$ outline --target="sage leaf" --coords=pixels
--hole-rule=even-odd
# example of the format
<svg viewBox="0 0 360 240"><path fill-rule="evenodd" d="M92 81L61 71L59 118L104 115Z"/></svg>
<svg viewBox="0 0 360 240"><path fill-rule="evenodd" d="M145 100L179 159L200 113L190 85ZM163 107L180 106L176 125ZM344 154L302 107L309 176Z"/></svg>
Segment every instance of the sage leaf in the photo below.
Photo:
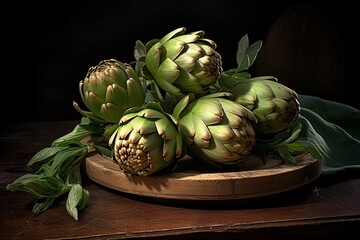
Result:
<svg viewBox="0 0 360 240"><path fill-rule="evenodd" d="M93 131L89 131L89 129L82 127L84 126L78 125L77 125L72 132L69 133L55 140L52 144L52 146L63 145L69 145L69 144L74 142L78 142L85 138L85 137L90 135L94 133Z"/></svg>
<svg viewBox="0 0 360 240"><path fill-rule="evenodd" d="M245 64L243 64L244 60L246 61L246 51L249 45L249 39L247 34L246 34L239 40L238 44L238 48L236 54L236 59L238 67L237 68L237 72L239 72L243 70L245 68L241 67Z"/></svg>
<svg viewBox="0 0 360 240"><path fill-rule="evenodd" d="M66 203L66 209L69 215L73 217L74 220L78 221L78 210L83 210L87 205L89 198L89 193L87 190L83 189L81 185L79 184L75 184L71 186Z"/></svg>
<svg viewBox="0 0 360 240"><path fill-rule="evenodd" d="M47 147L41 150L34 155L30 160L27 165L28 167L36 163L45 163L47 162L54 156L59 152L64 150L68 147L64 146L60 146L58 147Z"/></svg>
<svg viewBox="0 0 360 240"><path fill-rule="evenodd" d="M284 145L276 149L278 153L282 158L286 162L294 164L298 163L297 162L295 158L294 158L286 145Z"/></svg>
<svg viewBox="0 0 360 240"><path fill-rule="evenodd" d="M52 206L54 202L55 198L49 198L51 197L47 198L46 197L45 201L40 202L36 202L33 207L32 212L34 216L38 216L40 214L44 212Z"/></svg>
<svg viewBox="0 0 360 240"><path fill-rule="evenodd" d="M252 66L252 65L256 59L259 52L262 47L262 43L264 43L260 40L257 41L249 46L246 51L246 54L249 58L249 64L245 70Z"/></svg>
<svg viewBox="0 0 360 240"><path fill-rule="evenodd" d="M292 152L296 152L300 153L303 152L307 152L311 154L311 156L315 158L316 159L322 159L322 157L318 150L316 148L311 142L303 140L297 140L297 141L287 144L290 151Z"/></svg>
<svg viewBox="0 0 360 240"><path fill-rule="evenodd" d="M13 192L21 192L19 191L25 192L29 194L36 199L39 199L49 197L57 197L61 195L67 191L66 186L63 180L58 176L46 176L34 174L25 174L6 186L6 189Z"/></svg>
<svg viewBox="0 0 360 240"><path fill-rule="evenodd" d="M108 157L112 157L112 150L108 148L101 146L97 145L93 145L93 146L99 153Z"/></svg>
<svg viewBox="0 0 360 240"><path fill-rule="evenodd" d="M51 165L51 168L54 172L56 169L59 174L62 173L65 168L67 162L72 162L72 161L80 156L86 155L87 153L86 147L74 147L63 150L56 155L55 154L54 160Z"/></svg>

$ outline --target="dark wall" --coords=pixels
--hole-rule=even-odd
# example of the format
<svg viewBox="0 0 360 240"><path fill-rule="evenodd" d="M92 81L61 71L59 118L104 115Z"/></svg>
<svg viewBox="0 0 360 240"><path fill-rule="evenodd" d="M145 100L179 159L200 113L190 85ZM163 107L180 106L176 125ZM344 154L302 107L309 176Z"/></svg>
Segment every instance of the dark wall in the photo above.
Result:
<svg viewBox="0 0 360 240"><path fill-rule="evenodd" d="M224 69L236 67L235 55L239 39L245 34L249 35L250 43L262 39L266 45L266 38L276 20L283 15L288 8L298 3L311 5L320 11L333 25L339 38L344 56L344 78L351 84L355 83L357 66L355 62L356 40L353 36L355 29L354 17L355 7L343 4L318 4L302 1L281 1L277 3L272 2L224 0L220 1L178 0L174 1L148 0L105 1L90 2L67 1L50 1L46 4L30 3L15 5L9 8L10 17L3 20L3 40L5 40L4 51L10 53L4 56L6 63L6 77L3 76L3 102L6 115L2 117L2 121L30 121L75 120L81 117L72 106L72 101L81 102L78 87L79 81L84 78L89 67L97 64L104 59L115 58L123 62L130 62L134 61L133 50L136 39L146 43L149 39L158 38L178 27L185 26L189 31L204 30L205 36L214 40L219 45L217 49L223 57ZM325 96L321 95L321 88L309 93L359 107L359 101L354 97L356 89L352 85L346 92L342 91ZM272 67L265 70L271 73ZM252 70L256 74L256 66Z"/></svg>

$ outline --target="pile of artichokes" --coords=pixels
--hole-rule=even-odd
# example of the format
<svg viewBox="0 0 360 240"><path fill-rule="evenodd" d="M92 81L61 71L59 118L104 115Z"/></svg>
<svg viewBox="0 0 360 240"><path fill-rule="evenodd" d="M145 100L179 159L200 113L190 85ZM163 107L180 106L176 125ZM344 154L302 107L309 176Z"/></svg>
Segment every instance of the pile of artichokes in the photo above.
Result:
<svg viewBox="0 0 360 240"><path fill-rule="evenodd" d="M262 40L249 45L248 35L244 35L239 41L236 56L238 67L223 70L221 54L216 51L217 46L213 40L204 38L204 30L187 33L184 27L171 31L160 39L153 39L144 44L139 40L135 42L134 55L135 61L129 64L113 59L102 60L95 66L90 67L85 77L79 84L80 95L83 102L83 108L75 101L72 106L83 116L80 123L69 133L53 141L51 145L35 154L28 163L28 168L40 163L40 168L33 173L25 174L6 186L7 190L15 192L27 192L35 198L36 202L32 211L35 216L51 207L57 197L67 193L66 210L73 218L78 221L78 211L85 208L89 200L89 191L82 188L81 164L89 154L95 152L112 159L124 173L142 176L147 176L161 172L170 172L175 170L179 161L187 155L209 167L221 170L230 169L240 163L250 154L260 154L266 157L268 152L275 153L288 163L296 163L295 154L307 152L317 158L322 158L311 143L299 138L301 131L300 116L300 107L297 92L283 85L274 76L261 76L253 77L246 71L253 64L262 45Z"/></svg>
<svg viewBox="0 0 360 240"><path fill-rule="evenodd" d="M218 168L224 168L237 165L248 155L256 150L257 142L271 141L281 134L290 132L290 128L299 116L300 106L295 91L279 83L275 77L269 76L252 77L246 70L252 65L262 45L260 40L251 45L246 34L240 41L236 58L239 66L235 69L223 70L221 54L216 50L217 46L213 40L204 37L205 33L201 30L187 33L185 28L181 27L169 32L160 39L152 39L144 45L140 40L136 41L134 54L135 60L133 65L121 62L115 59L103 60L96 66L90 67L86 76L79 84L80 94L84 103L88 110L83 110L74 101L74 106L80 113L96 122L113 124L108 143L111 150L113 159L125 173L147 176L166 169L173 170L180 159L187 155L207 165Z"/></svg>

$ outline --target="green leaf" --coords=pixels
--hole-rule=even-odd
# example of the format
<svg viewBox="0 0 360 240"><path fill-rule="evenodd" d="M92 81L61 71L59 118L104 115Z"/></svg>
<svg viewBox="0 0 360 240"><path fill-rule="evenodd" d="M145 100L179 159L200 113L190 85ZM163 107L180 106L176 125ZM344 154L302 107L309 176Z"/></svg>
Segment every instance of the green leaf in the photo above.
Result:
<svg viewBox="0 0 360 240"><path fill-rule="evenodd" d="M75 127L71 132L53 141L52 146L64 146L69 145L75 142L79 142L84 139L84 138L93 134L103 134L107 125L105 124L96 122L91 119L86 117L82 117L81 122L77 125Z"/></svg>
<svg viewBox="0 0 360 240"><path fill-rule="evenodd" d="M100 118L93 113L94 112L82 110L79 106L77 102L76 104L75 100L73 103L73 107L81 114L85 117L92 119L95 121L96 121L100 123L106 123L106 121Z"/></svg>
<svg viewBox="0 0 360 240"><path fill-rule="evenodd" d="M103 155L107 156L108 157L112 157L112 150L108 148L97 145L93 145L94 148Z"/></svg>
<svg viewBox="0 0 360 240"><path fill-rule="evenodd" d="M139 40L138 39L135 43L134 52L134 56L137 62L138 61L140 60L140 59L145 57L146 55L146 49L143 43Z"/></svg>
<svg viewBox="0 0 360 240"><path fill-rule="evenodd" d="M246 61L246 51L249 45L249 39L247 34L246 34L239 40L238 45L238 47L236 55L236 59L238 67L237 68L237 72L239 72L243 70L242 66L244 65L243 62Z"/></svg>
<svg viewBox="0 0 360 240"><path fill-rule="evenodd" d="M44 212L52 206L54 202L55 198L46 198L44 201L40 202L36 202L34 206L33 205L32 213L35 215L33 216L38 216L40 214Z"/></svg>
<svg viewBox="0 0 360 240"><path fill-rule="evenodd" d="M83 117L79 125L92 134L101 134L103 133L106 126L113 124L114 123L100 123L89 118Z"/></svg>
<svg viewBox="0 0 360 240"><path fill-rule="evenodd" d="M32 174L27 174L20 177L13 182L7 185L6 189L13 192L25 192L29 194L36 199L38 199L50 197L55 198L61 195L67 191L64 181L60 177L56 176L47 176Z"/></svg>
<svg viewBox="0 0 360 240"><path fill-rule="evenodd" d="M322 157L315 145L311 143L311 139L304 139L304 137L300 136L306 129L303 129L302 124L297 121L290 127L289 131L281 133L274 135L272 139L265 140L257 138L257 142L254 148L258 151L272 151L276 152L287 162L295 164L296 160L293 156L294 153L310 153L313 157L317 159L321 159Z"/></svg>
<svg viewBox="0 0 360 240"><path fill-rule="evenodd" d="M70 171L69 172L65 177L66 181L65 181L67 185L76 184L81 184L82 182L81 174L81 170L80 168L81 164L79 163L72 167Z"/></svg>
<svg viewBox="0 0 360 240"><path fill-rule="evenodd" d="M30 166L34 164L34 163L38 163L42 162L45 163L47 162L54 156L59 152L64 150L68 148L69 147L64 146L62 146L57 147L48 147L41 150L34 155L30 160L27 165L28 166Z"/></svg>
<svg viewBox="0 0 360 240"><path fill-rule="evenodd" d="M81 185L79 184L73 184L69 192L68 197L66 203L66 209L70 216L72 216L74 220L78 221L78 210L82 210L86 208L89 198L89 193L87 190L83 189Z"/></svg>
<svg viewBox="0 0 360 240"><path fill-rule="evenodd" d="M313 144L307 141L302 140L298 140L296 141L288 144L288 146L289 150L293 152L299 152L299 153L303 152L307 152L311 154L314 158L318 159L322 159L322 156Z"/></svg>
<svg viewBox="0 0 360 240"><path fill-rule="evenodd" d="M262 42L263 41L259 40L249 46L246 51L246 54L249 58L249 64L245 70L252 66L257 57L258 53L260 50L262 46Z"/></svg>
<svg viewBox="0 0 360 240"><path fill-rule="evenodd" d="M237 65L238 65L235 73L236 73L249 69L252 65L256 59L259 52L262 46L262 42L263 41L259 40L249 46L249 39L247 34L245 34L240 40L238 44L238 49L236 55Z"/></svg>
<svg viewBox="0 0 360 240"><path fill-rule="evenodd" d="M277 149L278 154L283 158L286 162L294 164L297 162L295 158L294 158L286 145L284 145L278 148Z"/></svg>
<svg viewBox="0 0 360 240"><path fill-rule="evenodd" d="M83 156L87 154L87 148L85 147L73 147L64 150L55 155L54 159L51 165L51 169L55 172L59 173L60 174L63 172L66 165L66 162L70 162L79 157Z"/></svg>
<svg viewBox="0 0 360 240"><path fill-rule="evenodd" d="M110 125L105 128L104 135L108 140L114 132L115 132L119 125L117 124L114 124Z"/></svg>
<svg viewBox="0 0 360 240"><path fill-rule="evenodd" d="M180 119L180 116L182 112L186 107L189 103L190 99L190 95L189 94L185 96L180 100L178 102L175 106L172 113L173 117L178 120Z"/></svg>
<svg viewBox="0 0 360 240"><path fill-rule="evenodd" d="M63 145L68 145L74 142L78 142L85 138L85 137L95 133L97 132L93 131L92 131L91 127L84 128L86 127L79 125L77 125L72 132L69 133L55 140L52 144L52 146L56 146L60 145L65 146Z"/></svg>

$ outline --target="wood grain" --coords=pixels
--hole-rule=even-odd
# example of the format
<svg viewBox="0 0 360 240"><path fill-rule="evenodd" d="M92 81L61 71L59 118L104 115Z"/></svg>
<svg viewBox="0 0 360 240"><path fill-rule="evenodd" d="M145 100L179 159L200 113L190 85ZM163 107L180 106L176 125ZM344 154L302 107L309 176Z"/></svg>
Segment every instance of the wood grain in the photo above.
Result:
<svg viewBox="0 0 360 240"><path fill-rule="evenodd" d="M346 171L329 176L322 175L310 184L281 194L239 204L239 199L230 204L219 201L213 204L208 201L178 201L137 196L110 189L85 178L82 184L90 193L90 200L87 208L79 212L79 221L75 222L66 212L66 195L57 199L53 206L41 215L34 217L31 212L34 202L28 195L10 192L5 189L6 185L27 172L26 164L32 155L42 148L48 146L54 139L71 131L78 121L65 122L30 122L9 124L3 127L0 136L0 211L0 239L109 239L164 239L180 240L195 239L199 240L218 239L252 239L343 239L357 239L360 216L360 185L359 172ZM188 168L187 174L199 170L195 164L185 161L177 169L183 171ZM257 164L247 162L246 170L250 171ZM267 162L266 168L276 167ZM191 171L185 163L191 164ZM214 172L209 169L206 173Z"/></svg>
<svg viewBox="0 0 360 240"><path fill-rule="evenodd" d="M217 171L206 169L201 172L199 163L188 156L180 160L178 166L174 172L157 174L145 177L136 175L125 174L120 169L118 165L109 158L103 157L97 154L86 158L86 171L89 178L98 183L112 189L127 193L150 197L158 198L188 200L238 200L261 197L276 194L294 189L309 183L319 177L321 170L321 161L312 158L310 154L303 155L297 157L298 164L284 164L281 159L275 158L268 158L264 163L259 157L252 155L244 159L244 162L231 171Z"/></svg>

